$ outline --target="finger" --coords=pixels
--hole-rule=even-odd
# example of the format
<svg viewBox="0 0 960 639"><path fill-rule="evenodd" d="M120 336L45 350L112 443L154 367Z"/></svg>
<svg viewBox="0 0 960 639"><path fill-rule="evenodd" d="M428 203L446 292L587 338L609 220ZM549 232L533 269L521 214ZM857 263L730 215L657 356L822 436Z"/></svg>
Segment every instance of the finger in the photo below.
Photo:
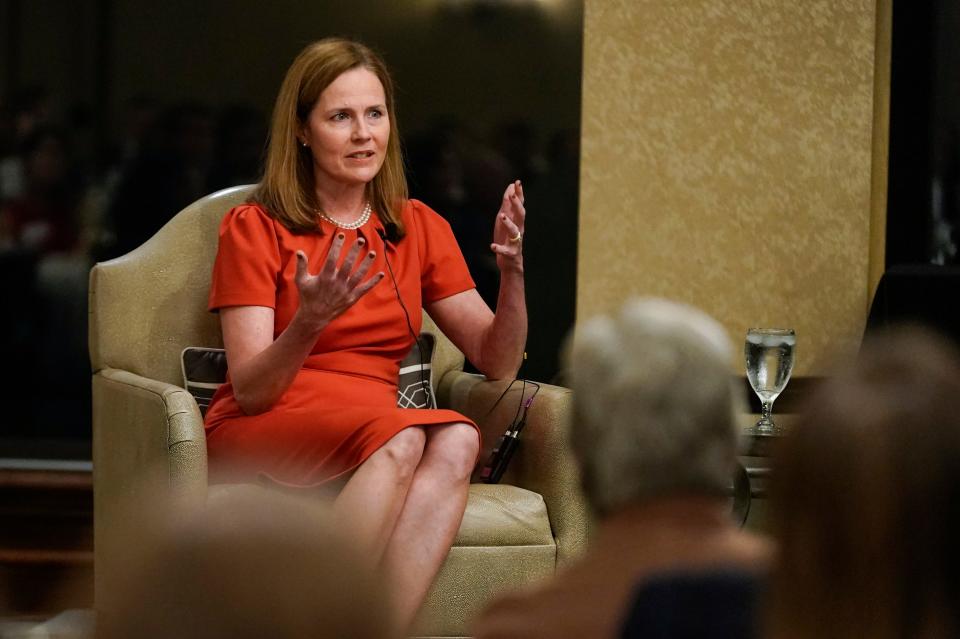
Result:
<svg viewBox="0 0 960 639"><path fill-rule="evenodd" d="M340 231L334 238L322 270L322 274L328 277L332 277L337 271L337 265L342 246L346 236Z"/></svg>
<svg viewBox="0 0 960 639"><path fill-rule="evenodd" d="M490 246L491 251L497 254L512 257L514 257L520 254L519 244L514 244L513 247L496 243L492 243Z"/></svg>
<svg viewBox="0 0 960 639"><path fill-rule="evenodd" d="M500 209L500 212L505 212L510 209L511 205L511 199L513 192L514 185L512 182L506 189L504 193Z"/></svg>
<svg viewBox="0 0 960 639"><path fill-rule="evenodd" d="M512 206L512 210L515 218L522 221L525 217L525 209L523 205L522 199L518 196L514 195L511 202Z"/></svg>
<svg viewBox="0 0 960 639"><path fill-rule="evenodd" d="M517 179L516 183L516 187L515 191L517 196L519 199L521 204L525 203L525 198L521 181Z"/></svg>
<svg viewBox="0 0 960 639"><path fill-rule="evenodd" d="M365 243L364 238L360 237L351 246L346 257L340 267L339 272L349 274L353 271L358 256Z"/></svg>
<svg viewBox="0 0 960 639"><path fill-rule="evenodd" d="M352 274L348 280L348 285L351 287L356 287L363 279L371 267L376 256L375 251L370 251L357 268Z"/></svg>
<svg viewBox="0 0 960 639"><path fill-rule="evenodd" d="M384 277L384 272L378 272L378 273L356 288L354 290L356 296L355 300L359 299L380 282Z"/></svg>
<svg viewBox="0 0 960 639"><path fill-rule="evenodd" d="M308 261L306 255L303 251L299 250L296 253L296 268L295 281L298 285L303 283L308 275L308 269L307 271Z"/></svg>
<svg viewBox="0 0 960 639"><path fill-rule="evenodd" d="M500 214L500 223L504 226L509 238L515 237L521 233L518 226L509 216L505 214Z"/></svg>

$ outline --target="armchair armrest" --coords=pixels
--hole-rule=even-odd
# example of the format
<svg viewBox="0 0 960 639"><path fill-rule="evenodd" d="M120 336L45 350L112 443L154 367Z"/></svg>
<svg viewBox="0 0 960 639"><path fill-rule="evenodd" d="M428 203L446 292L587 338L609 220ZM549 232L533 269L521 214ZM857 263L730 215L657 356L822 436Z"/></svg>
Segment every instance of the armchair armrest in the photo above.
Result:
<svg viewBox="0 0 960 639"><path fill-rule="evenodd" d="M129 554L137 545L156 513L172 499L180 506L193 507L202 505L206 498L207 482L206 446L202 419L194 398L182 388L117 369L103 369L93 375L93 470L94 478L95 596L98 609L108 607L116 584L113 580L124 568Z"/></svg>
<svg viewBox="0 0 960 639"><path fill-rule="evenodd" d="M205 499L207 482L206 444L202 418L194 398L183 388L116 369L103 369L93 376L93 424L94 478L108 480L96 482L108 489L127 490L144 479L164 482L154 486L164 494L201 503Z"/></svg>
<svg viewBox="0 0 960 639"><path fill-rule="evenodd" d="M565 435L570 417L572 393L569 389L541 383L540 390L528 413L525 427L520 438L520 445L501 481L539 493L545 501L558 551L558 563L563 564L579 554L587 541L588 513L580 488L575 464ZM505 381L489 381L480 376L452 370L442 378L438 390L438 405L455 410L473 419L480 427L483 437L480 465L486 462L493 447L513 419L520 401L522 384L516 383L495 408L490 410L509 383Z"/></svg>

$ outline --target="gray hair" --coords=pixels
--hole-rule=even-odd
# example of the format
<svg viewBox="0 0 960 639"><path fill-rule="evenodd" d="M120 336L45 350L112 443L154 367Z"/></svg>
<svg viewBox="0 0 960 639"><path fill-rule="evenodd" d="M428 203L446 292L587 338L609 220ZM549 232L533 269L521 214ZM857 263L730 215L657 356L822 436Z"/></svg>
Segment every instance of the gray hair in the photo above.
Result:
<svg viewBox="0 0 960 639"><path fill-rule="evenodd" d="M579 326L565 348L565 362L574 393L574 419L570 431L571 443L581 471L585 495L599 514L606 514L632 502L672 493L725 494L729 489L737 453L736 404L731 370L732 346L721 324L695 308L661 299L647 298L628 301L617 317L599 316Z"/></svg>

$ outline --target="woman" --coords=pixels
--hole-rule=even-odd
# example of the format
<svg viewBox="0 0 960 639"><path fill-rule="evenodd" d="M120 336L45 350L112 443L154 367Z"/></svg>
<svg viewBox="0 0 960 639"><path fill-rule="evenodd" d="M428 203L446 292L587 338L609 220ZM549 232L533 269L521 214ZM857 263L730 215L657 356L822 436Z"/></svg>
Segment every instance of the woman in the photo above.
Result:
<svg viewBox="0 0 960 639"><path fill-rule="evenodd" d="M957 549L960 536L960 359L955 349L943 340L915 330L881 338L866 346L854 368L836 375L811 397L810 408L776 454L771 497L774 537L779 546L769 594L769 638L802 639L817 637L926 638L956 637L960 631L960 554Z"/></svg>
<svg viewBox="0 0 960 639"><path fill-rule="evenodd" d="M424 204L407 198L395 113L392 81L381 59L361 44L332 38L307 46L289 68L276 103L264 176L249 203L230 211L222 223L209 307L219 311L231 378L218 392L206 416L208 450L214 478L238 480L260 474L293 486L313 486L336 479L346 482L333 507L393 586L395 611L401 628L410 624L451 545L464 511L469 480L479 449L478 429L468 418L449 410L405 410L396 408L397 367L419 331L421 305L478 369L491 378L514 377L521 360L526 333L522 253L523 191L518 181L507 186L494 226L492 249L502 277L496 315L479 298L448 224Z"/></svg>

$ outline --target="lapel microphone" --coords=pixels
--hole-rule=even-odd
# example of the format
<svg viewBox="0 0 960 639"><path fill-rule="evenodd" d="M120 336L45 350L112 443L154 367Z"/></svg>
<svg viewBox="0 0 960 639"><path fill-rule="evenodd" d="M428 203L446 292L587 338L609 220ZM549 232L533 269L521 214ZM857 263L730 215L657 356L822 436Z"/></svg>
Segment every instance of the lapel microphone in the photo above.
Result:
<svg viewBox="0 0 960 639"><path fill-rule="evenodd" d="M386 230L380 228L376 228L376 232L381 239L385 244L392 243L396 243L399 238L397 236L397 228L395 224L388 222L383 224Z"/></svg>

